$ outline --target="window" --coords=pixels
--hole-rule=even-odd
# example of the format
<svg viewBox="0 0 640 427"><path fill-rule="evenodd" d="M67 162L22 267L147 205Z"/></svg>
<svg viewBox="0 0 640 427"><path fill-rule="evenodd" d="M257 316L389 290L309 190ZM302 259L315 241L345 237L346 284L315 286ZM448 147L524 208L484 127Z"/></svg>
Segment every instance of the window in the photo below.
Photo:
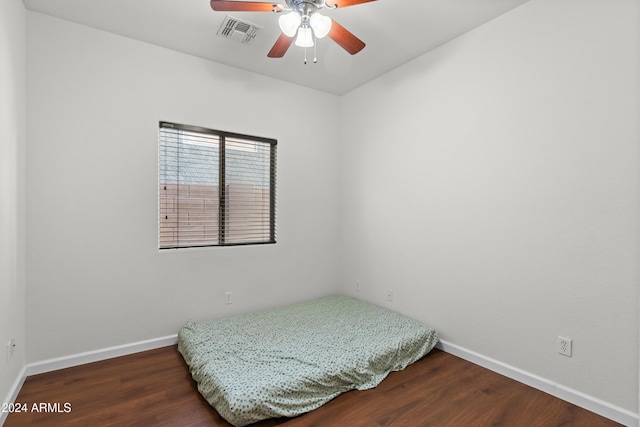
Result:
<svg viewBox="0 0 640 427"><path fill-rule="evenodd" d="M159 249L171 249L193 247L275 243L275 210L276 140L230 133L184 125L161 122L159 141Z"/></svg>

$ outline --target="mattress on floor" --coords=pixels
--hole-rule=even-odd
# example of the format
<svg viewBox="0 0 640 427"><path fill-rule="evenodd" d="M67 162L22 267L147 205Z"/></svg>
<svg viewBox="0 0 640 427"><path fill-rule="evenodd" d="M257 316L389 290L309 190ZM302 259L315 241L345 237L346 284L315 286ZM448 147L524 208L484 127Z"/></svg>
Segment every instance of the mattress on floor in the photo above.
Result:
<svg viewBox="0 0 640 427"><path fill-rule="evenodd" d="M402 370L428 353L438 341L438 335L434 329L392 311L348 297L336 296L251 314L198 323L188 322L180 332L178 346L202 395L229 423L239 427L272 417L293 417L317 408L344 392L354 389L362 390L375 387L392 371Z"/></svg>

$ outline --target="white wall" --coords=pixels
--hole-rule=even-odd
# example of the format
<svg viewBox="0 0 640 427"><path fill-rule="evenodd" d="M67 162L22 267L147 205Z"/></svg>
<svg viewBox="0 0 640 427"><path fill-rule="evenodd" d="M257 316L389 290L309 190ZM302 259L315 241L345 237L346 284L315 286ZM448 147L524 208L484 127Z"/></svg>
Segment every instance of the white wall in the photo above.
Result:
<svg viewBox="0 0 640 427"><path fill-rule="evenodd" d="M27 293L28 363L177 333L187 319L202 320L284 304L337 292L337 263L334 247L337 236L337 198L336 131L328 127L311 127L299 107L304 102L312 112L322 111L328 124L335 120L336 97L31 12L28 13L27 105L29 136L27 155ZM157 248L157 136L159 120L170 121L278 139L277 244L160 253ZM224 305L224 291L233 293L233 304Z"/></svg>
<svg viewBox="0 0 640 427"><path fill-rule="evenodd" d="M26 49L25 40L26 22L24 6L20 0L5 0L0 3L0 398L7 396L25 361L25 299L24 264L24 153L25 129L25 57ZM7 361L6 344L14 336L16 345L14 355Z"/></svg>
<svg viewBox="0 0 640 427"><path fill-rule="evenodd" d="M341 279L344 292L394 308L435 327L446 341L634 412L638 413L638 298L640 242L640 82L640 42L638 2L633 0L535 0L401 67L342 98L343 115L350 119L342 128L341 171ZM573 338L573 358L557 355L557 335ZM394 288L394 302L385 301L385 289ZM354 292L355 280L361 280L362 292Z"/></svg>

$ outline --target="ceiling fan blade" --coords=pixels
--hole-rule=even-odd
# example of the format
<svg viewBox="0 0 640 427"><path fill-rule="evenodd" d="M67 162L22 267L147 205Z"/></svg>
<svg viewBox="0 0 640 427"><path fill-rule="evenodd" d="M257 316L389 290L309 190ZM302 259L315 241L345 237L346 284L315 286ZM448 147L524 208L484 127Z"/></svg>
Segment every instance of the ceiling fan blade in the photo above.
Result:
<svg viewBox="0 0 640 427"><path fill-rule="evenodd" d="M331 0L326 2L327 6L331 8L334 7L342 8L356 5L373 1L377 1L375 0Z"/></svg>
<svg viewBox="0 0 640 427"><path fill-rule="evenodd" d="M356 54L360 51L365 47L365 43L363 42L354 35L339 24L334 20L332 20L332 25L328 35L331 39L352 55Z"/></svg>
<svg viewBox="0 0 640 427"><path fill-rule="evenodd" d="M216 11L229 11L252 12L280 12L284 10L284 6L279 4L271 3L246 1L211 0L210 3L211 8Z"/></svg>
<svg viewBox="0 0 640 427"><path fill-rule="evenodd" d="M283 57L293 42L295 37L289 37L285 34L281 34L277 41L275 43L270 51L267 56L271 58L279 58Z"/></svg>

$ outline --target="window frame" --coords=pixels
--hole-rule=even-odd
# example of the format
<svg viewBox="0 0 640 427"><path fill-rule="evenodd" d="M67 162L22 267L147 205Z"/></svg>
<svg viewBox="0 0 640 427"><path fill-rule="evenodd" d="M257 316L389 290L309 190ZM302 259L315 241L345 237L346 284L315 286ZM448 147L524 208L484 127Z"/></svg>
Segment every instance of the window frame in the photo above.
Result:
<svg viewBox="0 0 640 427"><path fill-rule="evenodd" d="M269 138L211 129L197 126L160 121L159 125L158 144L158 246L160 251L200 248L256 245L273 244L277 243L276 234L276 183L277 161L277 139ZM162 130L165 128L197 134L211 135L219 138L218 151L218 219L217 223L218 233L218 242L214 244L209 243L201 244L191 244L183 245L179 244L180 238L174 239L177 244L163 247L161 243L162 224L161 215L162 209L161 205L162 167ZM226 227L228 192L226 188L226 165L226 139L237 139L249 141L253 141L257 144L269 144L269 226L269 236L264 240L241 242L226 242Z"/></svg>

